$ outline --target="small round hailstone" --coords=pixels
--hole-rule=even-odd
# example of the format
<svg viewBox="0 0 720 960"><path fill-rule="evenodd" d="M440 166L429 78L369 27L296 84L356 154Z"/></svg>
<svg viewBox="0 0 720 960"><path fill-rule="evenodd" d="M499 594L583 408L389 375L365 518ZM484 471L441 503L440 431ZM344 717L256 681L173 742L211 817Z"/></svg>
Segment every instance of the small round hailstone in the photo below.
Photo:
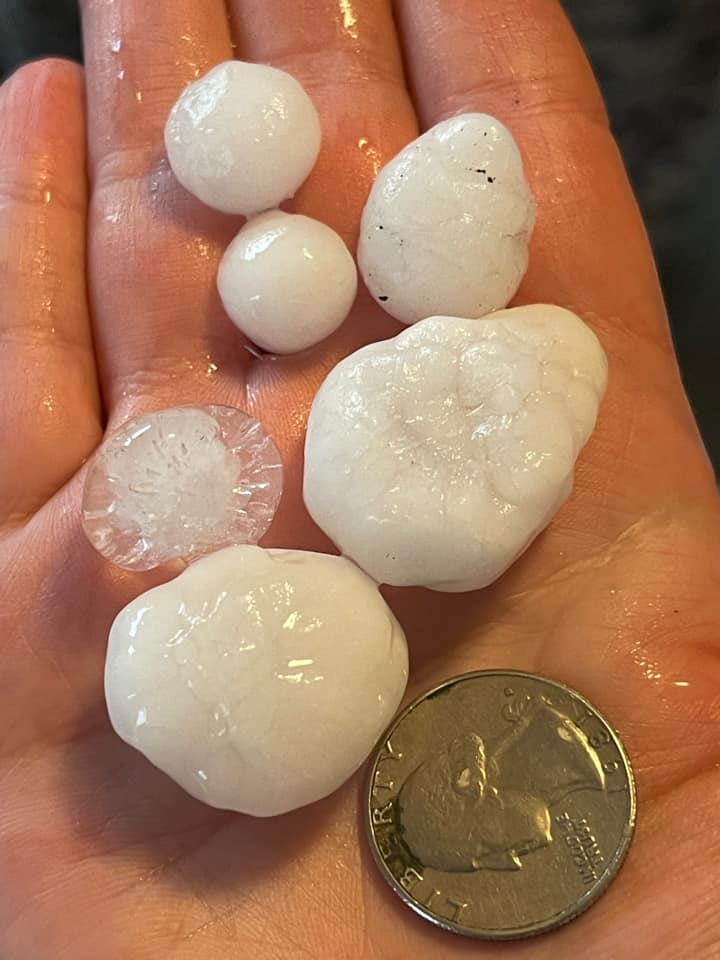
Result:
<svg viewBox="0 0 720 960"><path fill-rule="evenodd" d="M508 305L527 270L529 241L535 218L534 202L524 175L521 155L509 131L497 120L485 114L463 114L441 122L407 146L381 170L373 186L362 216L358 253L359 267L369 291L388 313L407 325L436 314L476 318Z"/></svg>
<svg viewBox="0 0 720 960"><path fill-rule="evenodd" d="M606 356L592 331L575 314L555 306L535 305L497 312L482 319L436 317L421 321L394 338L362 348L333 368L316 395L309 418L305 451L304 500L312 517L341 550L378 582L396 585L417 585L451 593L484 587L500 576L540 532L571 493L575 460L591 433L606 383Z"/></svg>
<svg viewBox="0 0 720 960"><path fill-rule="evenodd" d="M165 140L169 162L179 182L203 202L224 212L249 216L274 207L293 196L313 168L320 149L321 131L318 115L308 95L293 77L281 70L269 66L229 60L217 66L185 89L172 109L166 125Z"/></svg>
<svg viewBox="0 0 720 960"><path fill-rule="evenodd" d="M408 661L404 633L373 582L347 559L299 551L267 550L246 546L229 548L195 562L177 578L138 597L118 615L110 631L105 677L106 698L111 721L117 733L193 796L213 806L259 816L273 816L310 803L332 793L361 765L398 708L407 683Z"/></svg>
<svg viewBox="0 0 720 960"><path fill-rule="evenodd" d="M256 543L270 527L282 493L283 469L278 450L259 422L238 409L213 405L202 407L185 406L150 413L127 422L103 443L93 460L86 479L82 507L83 528L92 545L109 560L125 569L148 570L177 558L189 559L231 544Z"/></svg>
<svg viewBox="0 0 720 960"><path fill-rule="evenodd" d="M350 311L357 291L357 272L353 258L339 235L323 223L304 216L272 211L254 218L243 227L227 249L218 271L218 289L227 313L236 325L256 344L264 350L280 354L289 354L305 349L323 340L340 326Z"/></svg>

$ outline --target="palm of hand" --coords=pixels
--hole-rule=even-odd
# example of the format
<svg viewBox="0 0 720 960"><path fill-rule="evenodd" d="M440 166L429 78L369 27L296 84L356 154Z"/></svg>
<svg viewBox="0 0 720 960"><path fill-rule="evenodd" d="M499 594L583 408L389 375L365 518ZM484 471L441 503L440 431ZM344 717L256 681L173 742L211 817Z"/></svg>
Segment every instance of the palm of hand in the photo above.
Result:
<svg viewBox="0 0 720 960"><path fill-rule="evenodd" d="M226 402L255 412L281 444L289 487L270 539L283 546L328 549L300 504L302 434L309 403L323 374L342 354L397 329L363 294L342 331L307 357L253 360L220 312L212 284L218 255L237 225L202 208L177 188L162 161L160 129L169 104L193 73L231 54L224 5L183 1L148 11L138 0L85 0L92 193L88 236L91 324L85 306L85 194L81 72L65 64L29 66L0 90L0 258L6 295L0 316L0 350L4 457L0 570L3 635L0 842L5 887L0 904L0 954L10 960L257 957L391 958L494 954L494 950L436 933L397 904L369 864L359 832L359 779L318 805L267 822L209 810L189 798L111 734L104 711L101 678L106 630L119 607L159 578L130 576L109 568L89 548L78 529L79 466L101 438L100 395L115 423L134 410L192 402ZM487 667L530 669L561 679L585 692L619 727L634 758L641 802L638 836L630 860L611 892L584 919L549 938L510 947L511 956L714 957L720 938L706 907L719 878L712 854L720 843L711 797L718 784L717 632L720 615L712 563L719 530L714 487L679 383L646 242L583 60L559 11L546 2L484 3L482 19L469 0L409 0L396 6L418 115L424 126L457 109L485 109L505 118L523 145L540 212L530 268L519 302L550 300L575 308L593 324L610 356L611 383L597 432L583 456L573 497L546 533L500 582L480 594L454 598L415 591L389 593L411 641L413 693L457 672ZM309 85L324 118L325 145L318 167L296 201L296 208L327 221L354 244L360 210L374 172L414 133L415 117L403 83L396 38L386 2L349 3L234 0L240 55L283 65Z"/></svg>

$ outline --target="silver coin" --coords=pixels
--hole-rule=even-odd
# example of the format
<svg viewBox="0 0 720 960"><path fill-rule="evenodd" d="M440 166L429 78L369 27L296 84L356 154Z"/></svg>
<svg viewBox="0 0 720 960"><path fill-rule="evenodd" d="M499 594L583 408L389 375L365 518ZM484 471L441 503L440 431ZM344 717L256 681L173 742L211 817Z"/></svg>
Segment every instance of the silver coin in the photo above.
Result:
<svg viewBox="0 0 720 960"><path fill-rule="evenodd" d="M452 932L487 939L520 938L548 931L577 917L607 889L626 857L634 827L637 801L629 759L615 731L587 700L563 684L534 675L512 671L484 671L453 678L417 700L400 715L381 742L370 770L365 821L372 853L385 879L408 906L426 919Z"/></svg>

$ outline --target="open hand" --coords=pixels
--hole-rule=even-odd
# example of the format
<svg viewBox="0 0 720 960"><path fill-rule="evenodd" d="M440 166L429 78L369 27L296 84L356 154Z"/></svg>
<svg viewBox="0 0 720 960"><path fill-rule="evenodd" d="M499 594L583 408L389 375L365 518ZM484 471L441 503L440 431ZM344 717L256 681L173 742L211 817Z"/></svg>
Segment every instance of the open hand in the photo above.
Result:
<svg viewBox="0 0 720 960"><path fill-rule="evenodd" d="M720 790L720 518L714 482L682 389L647 240L594 81L578 43L555 0L397 0L363 0L230 0L230 20L223 0L84 0L86 69L53 60L25 66L0 89L0 636L0 956L5 960L302 960L397 960L468 957L700 960L718 956L720 929L715 899L720 879L717 797ZM220 308L214 284L218 258L240 224L204 208L176 184L163 155L163 121L184 84L231 55L284 67L306 86L322 115L324 140L318 165L290 208L330 223L354 250L361 210L376 171L420 130L457 111L481 110L499 116L520 142L539 209L529 271L516 302L550 302L573 308L593 326L610 358L610 384L596 433L580 459L574 495L549 528L498 583L477 595L444 596L422 591L386 591L408 633L412 662L410 695L459 672L488 667L526 669L564 681L584 692L617 726L633 758L639 786L639 828L628 862L608 894L581 920L547 937L500 948L456 939L417 919L389 892L369 859L360 830L360 776L322 803L266 822L213 810L191 799L111 733L103 703L102 672L107 630L119 609L162 575L129 575L106 564L86 543L78 525L83 463L110 429L135 412L185 403L235 404L261 419L282 450L288 491L266 544L330 550L300 501L303 435L310 402L325 373L343 354L400 329L363 291L342 330L315 350L292 358L254 357Z"/></svg>

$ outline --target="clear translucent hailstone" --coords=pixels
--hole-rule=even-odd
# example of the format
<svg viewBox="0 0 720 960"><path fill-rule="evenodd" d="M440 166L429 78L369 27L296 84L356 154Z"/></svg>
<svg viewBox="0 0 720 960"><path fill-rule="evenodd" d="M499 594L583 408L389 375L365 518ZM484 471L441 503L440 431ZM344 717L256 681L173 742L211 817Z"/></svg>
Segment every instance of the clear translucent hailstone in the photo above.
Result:
<svg viewBox="0 0 720 960"><path fill-rule="evenodd" d="M358 249L358 264L369 291L386 311L406 325L431 316L479 317L506 306L517 290L528 265L528 246L535 215L534 201L525 178L521 154L510 132L495 118L482 114L464 114L444 120L407 146L381 170L373 186L362 216Z"/></svg>
<svg viewBox="0 0 720 960"><path fill-rule="evenodd" d="M213 405L202 407L185 406L150 413L126 423L102 445L91 464L85 485L82 509L84 530L93 546L115 565L134 570L147 570L177 558L189 559L231 544L256 543L270 527L282 493L283 471L278 450L259 422L236 408Z"/></svg>
<svg viewBox="0 0 720 960"><path fill-rule="evenodd" d="M339 235L325 224L305 216L272 211L254 218L241 229L226 251L218 271L218 289L227 313L233 321L252 341L265 350L280 354L297 352L317 344L336 330L346 318L354 301L357 289L357 272L353 258Z"/></svg>
<svg viewBox="0 0 720 960"><path fill-rule="evenodd" d="M324 797L341 785L363 762L396 711L406 686L408 666L404 633L372 580L345 558L298 551L269 550L239 545L199 559L177 578L138 597L117 616L110 633L104 687L110 718L117 733L192 795L213 806L261 816L280 814Z"/></svg>
<svg viewBox="0 0 720 960"><path fill-rule="evenodd" d="M281 70L265 65L229 60L215 67L184 90L170 113L165 130L165 143L170 165L181 184L205 203L224 212L249 216L273 208L293 196L313 168L320 148L321 132L318 115L307 93L293 77Z"/></svg>

